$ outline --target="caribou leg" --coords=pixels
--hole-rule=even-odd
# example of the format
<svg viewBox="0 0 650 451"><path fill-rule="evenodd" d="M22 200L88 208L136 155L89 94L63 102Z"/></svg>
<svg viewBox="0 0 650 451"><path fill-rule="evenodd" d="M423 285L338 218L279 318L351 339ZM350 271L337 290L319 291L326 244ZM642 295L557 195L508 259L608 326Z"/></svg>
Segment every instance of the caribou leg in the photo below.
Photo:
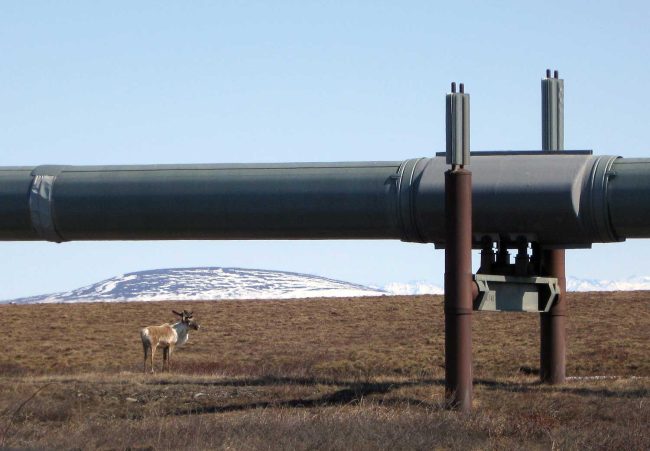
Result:
<svg viewBox="0 0 650 451"><path fill-rule="evenodd" d="M146 373L147 371L147 362L148 346L143 343L144 357L143 368L143 372Z"/></svg>
<svg viewBox="0 0 650 451"><path fill-rule="evenodd" d="M162 370L164 373L165 369L165 365L167 362L167 371L169 371L169 347L165 347L164 349L163 347L163 363Z"/></svg>
<svg viewBox="0 0 650 451"><path fill-rule="evenodd" d="M168 349L168 355L167 359L168 371L171 372L171 358L173 351L173 345L170 345Z"/></svg>
<svg viewBox="0 0 650 451"><path fill-rule="evenodd" d="M150 362L151 360L151 371L152 375L155 371L154 368L154 357L156 350L156 346L152 346L151 349Z"/></svg>

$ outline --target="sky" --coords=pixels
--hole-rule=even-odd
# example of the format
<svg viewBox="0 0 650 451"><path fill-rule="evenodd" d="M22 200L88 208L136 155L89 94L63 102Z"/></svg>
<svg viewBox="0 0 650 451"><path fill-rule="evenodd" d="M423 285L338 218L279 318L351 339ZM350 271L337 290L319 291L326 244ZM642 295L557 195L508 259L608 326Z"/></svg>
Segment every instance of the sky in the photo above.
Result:
<svg viewBox="0 0 650 451"><path fill-rule="evenodd" d="M109 1L0 1L0 166L261 162L399 160L432 155L445 147L444 100L451 81L464 82L472 103L471 136L472 150L540 149L540 82L546 68L557 69L565 80L565 148L631 157L650 157L650 92L645 85L650 76L650 2L546 1L542 2L502 1L478 2L384 1ZM0 243L0 299L68 290L131 271L171 267L222 266L296 271L378 286L393 282L426 281L442 285L445 254L429 245L384 241L154 241L146 242ZM646 264L650 243L638 240L567 252L567 275L584 278L620 278L650 274Z"/></svg>

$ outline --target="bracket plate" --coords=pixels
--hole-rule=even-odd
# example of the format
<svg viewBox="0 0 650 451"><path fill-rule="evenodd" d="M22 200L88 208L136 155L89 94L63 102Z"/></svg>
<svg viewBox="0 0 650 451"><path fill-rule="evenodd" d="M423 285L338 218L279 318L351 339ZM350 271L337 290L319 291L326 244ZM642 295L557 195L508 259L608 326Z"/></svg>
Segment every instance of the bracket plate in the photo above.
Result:
<svg viewBox="0 0 650 451"><path fill-rule="evenodd" d="M548 312L560 292L558 279L550 277L524 277L484 274L474 274L474 280L478 286L479 293L474 302L473 309L481 311L502 311L525 312Z"/></svg>

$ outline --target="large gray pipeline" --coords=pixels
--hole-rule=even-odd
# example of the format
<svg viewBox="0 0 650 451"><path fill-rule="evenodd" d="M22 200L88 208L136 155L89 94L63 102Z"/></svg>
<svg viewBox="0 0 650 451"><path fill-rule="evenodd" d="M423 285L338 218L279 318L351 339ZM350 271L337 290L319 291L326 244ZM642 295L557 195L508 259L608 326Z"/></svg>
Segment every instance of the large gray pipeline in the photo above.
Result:
<svg viewBox="0 0 650 451"><path fill-rule="evenodd" d="M36 168L0 168L0 240L48 240L53 241L100 240L245 239L400 239L404 241L435 243L444 247L444 184L445 158L437 157L394 162L290 164L75 167L71 166L40 166ZM477 248L484 236L514 244L520 236L548 247L588 247L593 243L650 237L650 159L624 159L580 153L535 153L508 155L476 153L472 160L474 208L473 219L474 243Z"/></svg>

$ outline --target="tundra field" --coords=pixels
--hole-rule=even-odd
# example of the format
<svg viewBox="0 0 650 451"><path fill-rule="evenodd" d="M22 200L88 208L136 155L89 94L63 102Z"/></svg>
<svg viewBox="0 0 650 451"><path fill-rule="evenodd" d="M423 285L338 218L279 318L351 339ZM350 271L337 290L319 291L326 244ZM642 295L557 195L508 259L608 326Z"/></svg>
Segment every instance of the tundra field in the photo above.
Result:
<svg viewBox="0 0 650 451"><path fill-rule="evenodd" d="M138 449L650 449L650 292L622 292L569 294L567 373L572 379L559 387L537 383L539 319L537 314L483 313L474 315L474 411L466 415L444 409L444 317L441 296L388 297L276 301L159 302L34 305L0 305L5 341L0 357L0 448ZM175 319L170 310L192 310L202 329L191 332L189 342L172 356L172 373L141 374L143 359L139 328ZM159 350L155 364L160 368L163 354Z"/></svg>

